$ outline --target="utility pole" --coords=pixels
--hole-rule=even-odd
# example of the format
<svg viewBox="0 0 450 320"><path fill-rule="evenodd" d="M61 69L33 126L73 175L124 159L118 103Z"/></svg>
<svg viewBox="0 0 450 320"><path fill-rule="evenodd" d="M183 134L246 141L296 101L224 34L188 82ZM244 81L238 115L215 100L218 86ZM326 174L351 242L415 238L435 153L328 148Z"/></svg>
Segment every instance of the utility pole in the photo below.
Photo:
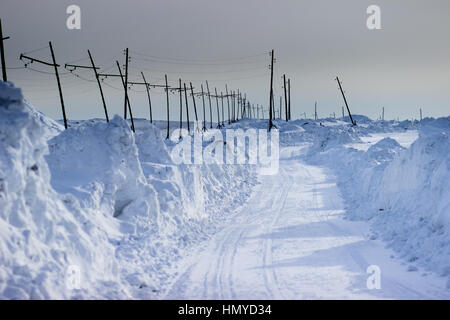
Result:
<svg viewBox="0 0 450 320"><path fill-rule="evenodd" d="M131 128L133 132L135 132L134 119L133 119L130 101L127 93L125 97L126 106L128 106L128 110L130 114L131 124ZM118 61L116 61L117 66L119 71L119 75L121 79L124 90L126 90L126 87L127 85L124 79L124 74L123 76L122 71L120 65Z"/></svg>
<svg viewBox="0 0 450 320"><path fill-rule="evenodd" d="M69 128L68 127L67 120L64 103L61 85L58 70L58 68L60 65L56 63L55 55L53 49L52 44L53 43L49 42L49 46L51 54L52 59L52 63L47 62L27 56L23 54L20 55L20 60L26 59L30 61L30 63L37 62L46 65L54 67L55 71L55 74L57 82L62 111L64 122L65 129ZM27 64L25 64L26 68Z"/></svg>
<svg viewBox="0 0 450 320"><path fill-rule="evenodd" d="M101 96L103 105L106 119L107 122L109 122L109 119L106 104L102 88L98 74L96 66L95 66L93 58L91 54L90 50L87 50L92 65L92 69L94 70L95 77L97 81L98 87L99 85L99 89Z"/></svg>
<svg viewBox="0 0 450 320"><path fill-rule="evenodd" d="M181 77L179 80L179 90L180 110L180 122L179 139L183 138L182 137L182 109L183 107L182 102L182 98L181 81Z"/></svg>
<svg viewBox="0 0 450 320"><path fill-rule="evenodd" d="M150 123L152 123L152 107L151 103L150 90L149 86L150 86L147 82L143 73L142 71L141 74L146 88L149 104L149 111L150 119Z"/></svg>
<svg viewBox="0 0 450 320"><path fill-rule="evenodd" d="M345 104L347 108L348 113L352 124L355 125L356 125L356 123L353 119L350 111L348 105L344 92L342 88L341 83L338 77L336 77L336 81L338 82L339 88L343 97Z"/></svg>
<svg viewBox="0 0 450 320"><path fill-rule="evenodd" d="M165 74L165 88L166 92L167 110L167 134L166 139L169 139L170 130L169 125L170 127L170 121L169 104L169 89L167 77L167 74Z"/></svg>
<svg viewBox="0 0 450 320"><path fill-rule="evenodd" d="M196 121L195 130L197 131L201 130L199 129L198 118L196 104L195 97L193 89L192 82L190 82L190 85L191 93L193 101L195 116Z"/></svg>
<svg viewBox="0 0 450 320"><path fill-rule="evenodd" d="M227 100L228 114L228 124L231 124L230 107L229 95L228 93L227 84L226 86L226 96Z"/></svg>
<svg viewBox="0 0 450 320"><path fill-rule="evenodd" d="M128 54L128 48L126 48L125 51L125 57L126 55L125 62L125 84L125 89L124 108L124 119L127 119L127 109L128 91L128 59L129 61Z"/></svg>
<svg viewBox="0 0 450 320"><path fill-rule="evenodd" d="M49 45L53 62L54 70L55 68L55 73L57 81L60 98L64 120L65 127L67 130L68 124L67 126L67 121L65 109L64 102L61 85L59 75L58 69L59 65L57 65L53 48L51 42L49 42Z"/></svg>
<svg viewBox="0 0 450 320"><path fill-rule="evenodd" d="M236 104L235 98L236 98L234 89L231 94L232 102L232 123L235 123L235 110L236 106L235 102Z"/></svg>
<svg viewBox="0 0 450 320"><path fill-rule="evenodd" d="M105 116L107 122L109 122L109 119L105 100L102 88L97 70L101 68L97 67L96 67L90 51L91 50L87 50L90 60L92 66L77 65L71 64L65 64L65 68L69 70L71 72L75 71L77 68L86 69L92 69L94 72L95 76L99 89L102 100Z"/></svg>
<svg viewBox="0 0 450 320"><path fill-rule="evenodd" d="M217 112L217 124L218 122L217 128L221 128L220 120L219 105L218 99L219 97L217 93L217 88L215 88L215 96L216 100Z"/></svg>
<svg viewBox="0 0 450 320"><path fill-rule="evenodd" d="M288 108L287 91L286 76L287 75L283 74L283 81L284 85L283 86L284 90L285 102L285 113L286 121L287 123L289 119L288 118Z"/></svg>
<svg viewBox="0 0 450 320"><path fill-rule="evenodd" d="M188 129L188 135L190 135L190 123L189 114L188 99L187 94L186 83L183 84L184 86L185 99L186 107L187 125Z"/></svg>
<svg viewBox="0 0 450 320"><path fill-rule="evenodd" d="M385 111L384 113L385 110L383 106L382 111L382 120L383 122L385 117L384 116Z"/></svg>
<svg viewBox="0 0 450 320"><path fill-rule="evenodd" d="M315 102L315 114L314 112L315 120L319 119L318 118L317 111L317 102Z"/></svg>
<svg viewBox="0 0 450 320"><path fill-rule="evenodd" d="M205 131L207 130L206 125L206 118L205 105L204 92L203 88L203 84L201 84L201 92L203 108L203 126L202 130Z"/></svg>
<svg viewBox="0 0 450 320"><path fill-rule="evenodd" d="M212 109L211 98L208 82L206 79L207 91L207 93L209 101L210 117L210 126L211 130L213 128L212 125Z"/></svg>
<svg viewBox="0 0 450 320"><path fill-rule="evenodd" d="M236 91L233 91L233 122L235 123L237 120L237 103L238 105L237 99L237 95Z"/></svg>
<svg viewBox="0 0 450 320"><path fill-rule="evenodd" d="M244 97L242 105L243 107L242 111L241 118L247 117L246 112L246 93L244 93Z"/></svg>
<svg viewBox="0 0 450 320"><path fill-rule="evenodd" d="M290 91L291 86L290 81L290 77L288 80L288 116L290 121L291 119L291 89Z"/></svg>
<svg viewBox="0 0 450 320"><path fill-rule="evenodd" d="M152 123L152 107L151 102L150 89L151 87L156 88L166 88L166 86L165 85L151 84L147 82L143 72L141 72L141 74L143 78L143 82L134 82L128 81L129 86L130 85L144 85L146 88L149 104L150 119L150 123ZM120 77L120 75L110 74L97 74L101 77L106 77L110 76L115 77ZM127 93L127 103L130 110L131 108L129 98ZM121 75L121 70L120 73Z"/></svg>
<svg viewBox="0 0 450 320"><path fill-rule="evenodd" d="M420 107L420 121L422 121L422 110Z"/></svg>
<svg viewBox="0 0 450 320"><path fill-rule="evenodd" d="M270 95L269 102L270 108L269 112L270 116L269 123L269 131L272 129L273 125L272 117L273 105L273 76L274 58L274 51L272 48L271 55L271 63L270 67L271 71L270 88Z"/></svg>
<svg viewBox="0 0 450 320"><path fill-rule="evenodd" d="M129 98L127 93L126 93L125 98L125 106L129 105L128 106L128 109L130 114L131 124L131 128L134 133L135 131L134 121L133 117L130 103ZM119 72L120 77L125 91L126 92L127 83L125 82L124 77L122 74L122 71L120 65L118 61L116 61L116 62Z"/></svg>
<svg viewBox="0 0 450 320"><path fill-rule="evenodd" d="M226 126L225 125L224 120L224 104L223 100L224 98L223 93L222 91L220 96L221 98L222 115L222 127Z"/></svg>
<svg viewBox="0 0 450 320"><path fill-rule="evenodd" d="M2 24L1 18L0 20L0 42L1 60L2 71L3 81L6 82L7 80L7 74L6 69L5 54L4 45L3 41L8 39L10 38L9 36L5 37L3 37Z"/></svg>
<svg viewBox="0 0 450 320"><path fill-rule="evenodd" d="M182 100L183 90L185 94L186 113L187 121L188 134L190 134L190 127L189 112L188 105L187 90L185 82L183 87L181 84L181 79L179 79L179 87L175 88L170 88L171 91L177 91L179 92L180 106L180 139L182 136L182 123L183 105Z"/></svg>
<svg viewBox="0 0 450 320"><path fill-rule="evenodd" d="M236 121L240 120L239 119L240 97L240 93L238 88L237 90L236 101L236 105L235 112L236 110L235 117L236 115L235 120Z"/></svg>
<svg viewBox="0 0 450 320"><path fill-rule="evenodd" d="M281 121L282 118L282 96L280 96L279 111L279 115Z"/></svg>
<svg viewBox="0 0 450 320"><path fill-rule="evenodd" d="M346 117L345 116L344 108L342 105L342 118ZM384 109L384 108L383 107L383 109Z"/></svg>

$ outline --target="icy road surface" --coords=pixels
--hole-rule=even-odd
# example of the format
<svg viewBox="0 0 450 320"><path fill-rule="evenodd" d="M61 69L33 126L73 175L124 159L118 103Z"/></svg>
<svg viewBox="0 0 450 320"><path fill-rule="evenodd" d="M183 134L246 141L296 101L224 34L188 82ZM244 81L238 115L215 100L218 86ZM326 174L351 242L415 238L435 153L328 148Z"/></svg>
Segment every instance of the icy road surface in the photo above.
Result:
<svg viewBox="0 0 450 320"><path fill-rule="evenodd" d="M227 227L217 234L185 260L178 276L162 298L167 299L378 299L424 299L449 298L450 294L438 277L419 270L408 273L408 266L379 240L370 240L370 231L366 222L354 222L343 219L344 205L339 195L334 176L325 169L307 165L296 159L281 159L279 175L259 177L261 184L256 187L250 200L231 220ZM366 272L369 265L377 265L381 271L381 289L368 290L366 282L369 276ZM291 149L291 155L297 153Z"/></svg>

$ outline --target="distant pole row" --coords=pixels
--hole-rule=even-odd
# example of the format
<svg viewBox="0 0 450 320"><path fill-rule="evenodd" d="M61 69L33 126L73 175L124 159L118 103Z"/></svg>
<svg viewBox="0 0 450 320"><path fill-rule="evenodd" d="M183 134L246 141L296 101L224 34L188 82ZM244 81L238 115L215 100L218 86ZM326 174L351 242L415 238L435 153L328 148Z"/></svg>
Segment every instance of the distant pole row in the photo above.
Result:
<svg viewBox="0 0 450 320"><path fill-rule="evenodd" d="M143 72L141 70L142 82L129 81L129 51L127 47L124 51L125 57L125 62L122 68L117 60L118 74L99 73L100 67L96 66L90 50L87 50L91 66L66 63L65 68L72 72L79 68L93 70L100 94L106 121L109 122L109 118L106 101L101 83L104 78L111 77L120 77L124 92L124 120L129 114L131 122L131 130L136 131L128 91L128 85L145 85L149 107L149 121L153 122L152 102L150 88L162 88L166 91L167 126L167 138L169 138L170 128L170 109L169 92L178 92L180 96L180 138L181 134L183 115L183 91L185 102L188 134L191 134L189 117L188 90L192 98L195 116L195 130L200 131L206 131L206 109L205 96L208 96L210 128L213 128L212 108L212 98L215 98L217 121L217 128L225 127L225 112L228 118L229 125L245 117L250 118L260 118L260 113L264 120L264 108L257 103L256 107L247 99L247 95L238 89L229 91L227 83L225 87L225 94L214 88L214 94L211 93L208 81L206 81L206 92L202 83L200 86L201 90L195 93L191 81L189 87L179 79L179 87L169 87L167 73L164 78L166 84L152 84L147 81ZM24 61L25 67L32 63L37 63L53 67L58 88L64 125L67 130L68 125L60 78L58 70L59 64L57 64L52 44L50 41L49 46L52 62L48 62L20 53L20 60ZM273 120L277 117L274 102L274 65L276 61L273 48L270 53L270 82L268 115L269 121L269 131L275 126ZM292 119L291 114L291 79L282 74L284 97L284 114L286 122ZM4 41L11 37L3 37L2 23L0 18L0 44L2 73L3 81L7 81ZM352 125L357 125L353 118L340 79L335 77L341 93ZM203 123L200 129L195 97L202 97ZM280 104L278 115L282 119L282 96L280 96ZM317 102L315 102L314 119L318 120L317 107ZM342 107L342 115L344 118L344 107ZM422 112L420 108L420 117L422 120ZM225 97L227 113L225 110ZM384 120L384 107L382 116Z"/></svg>

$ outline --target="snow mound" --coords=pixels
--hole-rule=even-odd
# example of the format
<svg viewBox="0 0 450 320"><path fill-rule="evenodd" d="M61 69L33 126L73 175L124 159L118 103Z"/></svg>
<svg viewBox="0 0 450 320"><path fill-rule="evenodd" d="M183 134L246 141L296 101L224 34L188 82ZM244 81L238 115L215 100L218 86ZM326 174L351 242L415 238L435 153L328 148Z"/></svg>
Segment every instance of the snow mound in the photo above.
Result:
<svg viewBox="0 0 450 320"><path fill-rule="evenodd" d="M136 134L131 131L127 122L116 115L108 124L101 119L73 122L68 130L62 130L61 126L46 117L25 102L20 90L9 83L0 83L0 299L139 298L156 298L174 275L173 264L188 252L193 245L204 240L223 226L223 222L248 198L256 181L254 169L247 166L191 165L173 165L170 156L171 142L162 140L160 130L146 121L137 121Z"/></svg>
<svg viewBox="0 0 450 320"><path fill-rule="evenodd" d="M377 164L384 162L393 160L396 154L397 154L404 149L397 141L388 137L381 140L375 144L369 147L366 153L367 158L376 161Z"/></svg>
<svg viewBox="0 0 450 320"><path fill-rule="evenodd" d="M115 276L117 266L107 258L114 254L111 246L105 241L101 246L92 244L96 241L101 243L89 229L89 221L83 211L74 202L72 212L67 209L67 202L60 198L50 185L50 172L44 157L48 150L42 124L23 102L19 90L9 84L0 83L0 182L0 298L17 299L67 298L79 294L90 296L99 294L92 286L94 278L98 282L94 288L99 288L102 281L111 281L118 282ZM72 265L83 266L83 285L69 295L67 291L66 275ZM108 290L103 293L108 295Z"/></svg>
<svg viewBox="0 0 450 320"><path fill-rule="evenodd" d="M450 144L449 140L450 126L450 117L437 119L427 119L418 126L410 121L396 122L371 122L364 128L358 127L346 128L331 126L311 126L303 128L315 133L311 139L311 147L305 156L307 161L332 168L338 178L338 185L347 205L347 216L352 219L371 220L373 232L379 235L404 258L410 262L416 262L441 274L446 274L450 266L450 184ZM399 132L412 128L419 129L419 138L407 149L403 147L394 139L387 137L369 147L367 151L346 148L342 145L347 141L358 142L358 136L378 132L390 132L393 138ZM305 133L301 133L299 137L304 138Z"/></svg>
<svg viewBox="0 0 450 320"><path fill-rule="evenodd" d="M63 194L68 193L76 196L83 207L110 213L113 217L118 217L122 220L134 220L138 217L145 217L146 222L141 218L139 224L133 223L123 223L123 227L133 234L134 228L151 229L156 232L161 222L158 215L158 205L155 191L146 181L139 161L138 150L132 133L126 121L116 115L109 123L86 121L75 127L66 130L49 141L50 154L46 157L52 174L51 184L55 190Z"/></svg>

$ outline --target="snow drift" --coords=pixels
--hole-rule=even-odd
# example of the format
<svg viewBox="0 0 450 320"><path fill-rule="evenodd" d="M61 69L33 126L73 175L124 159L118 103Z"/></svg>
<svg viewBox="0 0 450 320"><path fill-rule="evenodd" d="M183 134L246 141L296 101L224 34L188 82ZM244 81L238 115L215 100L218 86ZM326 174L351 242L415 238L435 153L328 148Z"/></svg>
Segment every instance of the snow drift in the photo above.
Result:
<svg viewBox="0 0 450 320"><path fill-rule="evenodd" d="M0 83L0 298L14 299L85 298L157 298L162 288L173 276L172 264L183 255L189 246L207 238L236 207L245 202L256 182L253 168L246 166L223 166L211 165L193 166L172 164L169 155L170 144L163 141L157 128L144 121L138 122L136 135L132 133L126 121L116 116L108 124L99 120L72 122L69 129L63 131L60 125L47 118L25 102L20 90L9 83Z"/></svg>
<svg viewBox="0 0 450 320"><path fill-rule="evenodd" d="M334 126L303 125L305 132L301 134L301 138L312 143L306 156L308 161L332 168L338 178L340 191L346 202L347 218L356 219L371 220L373 238L381 237L409 263L416 263L445 276L450 275L450 186L450 145L449 141L450 117L437 119L424 119L421 123L408 121L398 123L394 122L373 121L364 126L352 127L346 124ZM391 132L394 138L398 132L419 129L419 138L408 148L403 147L394 139L387 137L371 145L366 151L346 146L361 143L360 138L377 132Z"/></svg>

